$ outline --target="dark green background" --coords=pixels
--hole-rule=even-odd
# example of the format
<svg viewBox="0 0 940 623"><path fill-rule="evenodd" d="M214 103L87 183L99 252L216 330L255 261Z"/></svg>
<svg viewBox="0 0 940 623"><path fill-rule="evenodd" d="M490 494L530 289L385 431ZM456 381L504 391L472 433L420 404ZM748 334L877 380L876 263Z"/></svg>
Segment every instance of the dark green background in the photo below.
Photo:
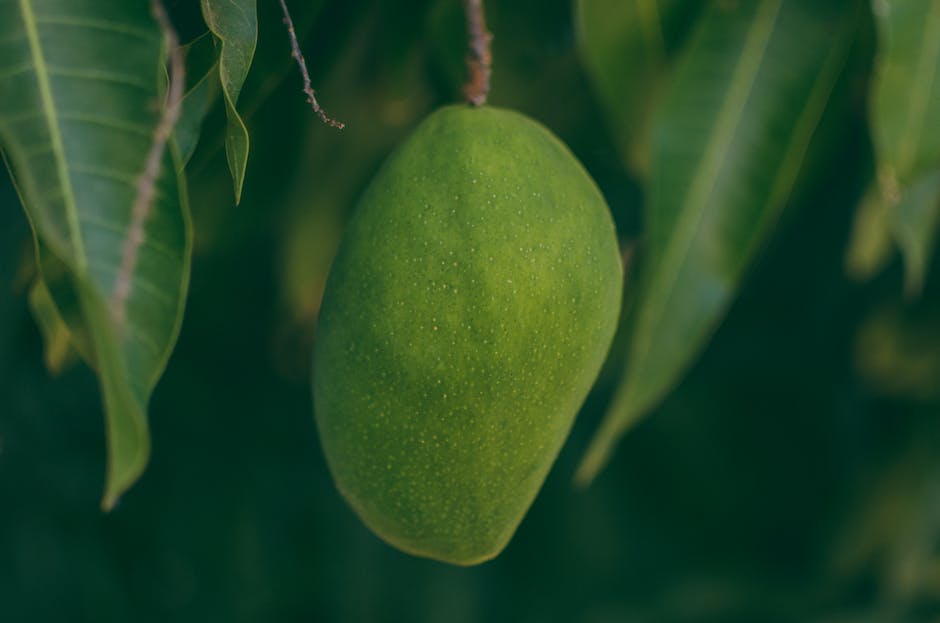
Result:
<svg viewBox="0 0 940 623"><path fill-rule="evenodd" d="M197 241L191 291L180 341L150 406L154 456L143 478L109 515L98 511L105 467L103 418L95 376L81 364L54 378L43 368L42 343L26 306L31 257L28 224L5 175L0 182L0 621L475 621L932 623L940 617L940 383L912 384L904 366L940 360L940 273L935 265L921 301L904 301L900 261L868 285L849 282L842 267L853 214L872 167L863 103L873 44L860 40L843 85L844 95L824 119L814 153L786 214L708 350L665 404L628 435L608 470L585 492L571 487L571 475L603 411L615 376L603 375L549 479L507 550L493 562L467 570L409 557L384 545L361 525L334 489L318 445L308 382L314 316L290 292L316 291L337 229L357 194L391 147L433 107L459 99L464 29L457 1L310 2L294 11L323 106L349 125L343 133L322 126L305 106L275 2L262 0L258 56L242 99L253 141L243 203L234 207L222 149L223 112L216 104L189 173ZM625 174L578 63L568 2L527 0L489 3L490 26L496 35L493 104L519 109L549 126L572 147L602 186L625 240L639 232L641 191ZM284 251L303 223L319 233L306 247L309 266ZM173 5L184 38L198 34L196 2ZM899 352L876 350L861 335L884 336Z"/></svg>

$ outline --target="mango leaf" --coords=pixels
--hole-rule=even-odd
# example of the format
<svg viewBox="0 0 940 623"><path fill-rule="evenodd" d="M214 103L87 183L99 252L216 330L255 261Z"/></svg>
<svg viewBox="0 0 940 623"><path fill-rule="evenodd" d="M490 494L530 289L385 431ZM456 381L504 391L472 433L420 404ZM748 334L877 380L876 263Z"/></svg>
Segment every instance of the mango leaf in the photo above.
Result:
<svg viewBox="0 0 940 623"><path fill-rule="evenodd" d="M236 108L239 96L252 62L256 46L258 26L255 0L202 0L202 12L206 23L218 42L219 50L219 72L228 123L226 139L226 157L233 180L236 204L240 201L249 149L249 136L245 125Z"/></svg>
<svg viewBox="0 0 940 623"><path fill-rule="evenodd" d="M931 178L940 171L940 3L936 0L913 1L905 0L877 0L873 3L879 43L879 52L872 89L871 123L878 165L878 179L882 196L892 212L891 230L907 262L907 290L914 293L920 289L933 244L936 223L940 218L940 192L931 192Z"/></svg>
<svg viewBox="0 0 940 623"><path fill-rule="evenodd" d="M583 63L628 168L644 177L648 170L650 117L669 66L686 39L690 26L704 4L703 0L577 0L575 6L578 46Z"/></svg>
<svg viewBox="0 0 940 623"><path fill-rule="evenodd" d="M212 97L213 86L218 82L218 62L212 35L207 33L183 47L186 63L186 90L181 103L181 112L173 134L181 157L181 165L185 166L190 159L198 143L202 123L207 113Z"/></svg>
<svg viewBox="0 0 940 623"><path fill-rule="evenodd" d="M44 325L54 324L46 329L59 331L59 325L64 328L69 340L70 351L78 354L91 367L97 371L98 369L92 337L83 316L78 294L71 279L69 267L47 249L41 239L35 237L35 245L38 267L38 276L31 290L31 301L35 304L33 314L41 330ZM48 352L50 346L47 341L46 346ZM49 368L55 373L56 368Z"/></svg>
<svg viewBox="0 0 940 623"><path fill-rule="evenodd" d="M909 296L916 296L921 290L926 274L931 252L934 247L940 223L940 166L936 169L908 185L891 214L891 229L906 261L906 290Z"/></svg>
<svg viewBox="0 0 940 623"><path fill-rule="evenodd" d="M902 194L893 193L887 196L877 184L873 184L867 191L856 211L852 232L846 255L846 271L849 277L858 281L870 280L885 267L891 258L895 245L899 247L906 261L905 289L908 296L914 297L920 294L926 275L931 253L935 246L940 224L940 167L908 185Z"/></svg>
<svg viewBox="0 0 940 623"><path fill-rule="evenodd" d="M744 272L788 198L802 164L802 160L845 61L860 11L854 4L821 3L811 0L762 0L758 2L715 3L706 12L677 67L654 124L650 193L647 208L648 236L640 270L640 292L630 325L626 373L576 475L581 484L590 481L606 463L616 443L628 428L662 399L705 345L736 292Z"/></svg>
<svg viewBox="0 0 940 623"><path fill-rule="evenodd" d="M78 296L72 285L68 267L56 258L34 234L38 271L29 293L29 307L44 340L44 357L47 368L53 375L57 375L74 363L78 356L85 360L91 367L97 370L93 345L78 302Z"/></svg>
<svg viewBox="0 0 940 623"><path fill-rule="evenodd" d="M165 96L164 45L161 33L145 2L118 0L0 0L0 143L34 231L41 267L62 266L61 275L49 275L48 299L73 336L84 333L103 393L109 454L103 508L111 509L121 494L136 481L148 461L150 444L146 413L151 391L162 373L178 334L189 273L191 238L184 179L177 173L175 148L164 151L151 202L136 201ZM134 203L143 206L135 215Z"/></svg>
<svg viewBox="0 0 940 623"><path fill-rule="evenodd" d="M890 259L893 251L893 241L891 231L892 212L889 205L882 195L876 184L872 184L866 191L856 210L845 260L846 274L855 281L865 281L870 279L884 268Z"/></svg>
<svg viewBox="0 0 940 623"><path fill-rule="evenodd" d="M940 4L935 0L912 2L908 0L875 0L874 5L879 45L879 51L872 91L872 129L879 162L879 175L885 176L883 184L896 183L903 186L922 174L940 167Z"/></svg>
<svg viewBox="0 0 940 623"><path fill-rule="evenodd" d="M71 339L68 327L59 314L51 294L42 279L37 279L30 290L28 299L30 309L37 322L45 346L44 357L47 368L53 375L58 375L74 361L76 353L71 343Z"/></svg>

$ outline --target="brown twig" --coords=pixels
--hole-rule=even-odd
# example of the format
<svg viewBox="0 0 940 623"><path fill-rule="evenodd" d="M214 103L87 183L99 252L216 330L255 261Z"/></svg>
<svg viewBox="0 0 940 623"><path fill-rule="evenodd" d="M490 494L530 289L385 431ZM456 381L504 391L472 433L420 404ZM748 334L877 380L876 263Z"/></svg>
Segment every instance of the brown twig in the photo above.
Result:
<svg viewBox="0 0 940 623"><path fill-rule="evenodd" d="M318 102L314 91L312 87L311 81L305 61L300 49L294 26L287 7L285 0L280 0L280 4L283 12L283 21L287 28L290 40L292 55L296 61L300 70L303 80L303 90L307 97L308 102L319 117L323 123L338 129L343 129L345 124L329 116Z"/></svg>
<svg viewBox="0 0 940 623"><path fill-rule="evenodd" d="M469 41L467 60L469 73L468 80L464 87L464 93L467 101L475 106L480 106L486 103L490 88L492 56L490 47L493 36L486 27L483 5L483 0L464 0Z"/></svg>
<svg viewBox="0 0 940 623"><path fill-rule="evenodd" d="M185 68L178 38L161 0L150 0L151 11L161 30L168 57L168 86L165 107L154 131L152 143L136 185L136 196L132 207L130 227L122 251L122 258L111 299L112 314L116 323L123 324L133 276L139 257L139 251L144 239L144 227L152 211L157 182L166 148L180 115L182 98L185 82Z"/></svg>

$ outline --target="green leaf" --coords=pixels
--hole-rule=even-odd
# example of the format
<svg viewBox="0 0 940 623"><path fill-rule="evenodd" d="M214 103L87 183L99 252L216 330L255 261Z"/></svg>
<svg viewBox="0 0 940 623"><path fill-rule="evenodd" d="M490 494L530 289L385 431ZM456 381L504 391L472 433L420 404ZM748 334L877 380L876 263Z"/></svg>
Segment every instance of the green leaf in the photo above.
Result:
<svg viewBox="0 0 940 623"><path fill-rule="evenodd" d="M923 401L940 398L940 384L936 383L940 375L940 315L936 314L937 309L929 305L915 306L898 301L875 308L860 324L856 333L854 353L855 366L867 386L888 395Z"/></svg>
<svg viewBox="0 0 940 623"><path fill-rule="evenodd" d="M924 173L940 167L940 3L935 0L920 1L900 0L875 0L874 5L879 44L879 51L872 91L872 128L883 185L895 183L901 188Z"/></svg>
<svg viewBox="0 0 940 623"><path fill-rule="evenodd" d="M68 266L47 249L41 239L36 238L35 243L39 274L31 294L35 298L34 316L41 329L43 324L51 323L64 326L69 340L70 349L78 354L92 369L99 370L95 355L95 350L87 324L84 320L78 294L74 287Z"/></svg>
<svg viewBox="0 0 940 623"><path fill-rule="evenodd" d="M219 46L219 71L228 122L226 141L226 157L233 179L236 204L240 201L249 149L249 138L247 129L236 108L239 96L253 59L257 38L257 17L255 0L202 0L202 12L207 25L216 38Z"/></svg>
<svg viewBox="0 0 940 623"><path fill-rule="evenodd" d="M181 156L181 165L188 163L199 141L202 123L208 111L213 89L218 77L218 61L212 36L207 32L182 48L186 61L186 91L182 99L180 116L174 131L175 140Z"/></svg>
<svg viewBox="0 0 940 623"><path fill-rule="evenodd" d="M576 0L575 9L579 50L587 72L628 168L644 176L648 172L650 117L669 66L685 40L692 22L704 3L700 0Z"/></svg>
<svg viewBox="0 0 940 623"><path fill-rule="evenodd" d="M906 262L906 290L909 296L915 296L920 293L926 274L931 252L935 245L938 228L940 224L940 167L909 184L899 202L895 205L891 215L891 228Z"/></svg>
<svg viewBox="0 0 940 623"><path fill-rule="evenodd" d="M191 240L184 179L177 172L175 149L167 149L160 164L153 202L135 218L132 210L160 114L165 82L163 39L146 3L121 0L0 0L0 142L36 237L41 266L62 265L62 274L54 288L48 280L50 298L66 323L73 312L87 340L103 392L109 457L103 507L109 509L142 472L150 454L146 411L151 391L162 373L178 333L188 280Z"/></svg>
<svg viewBox="0 0 940 623"><path fill-rule="evenodd" d="M873 185L866 192L856 210L850 240L845 259L846 272L849 277L857 281L866 281L882 270L890 259L893 249L893 242L890 229L891 219L890 207L881 194L880 189Z"/></svg>
<svg viewBox="0 0 940 623"><path fill-rule="evenodd" d="M60 374L74 359L75 351L72 346L69 330L66 324L60 316L50 293L42 279L37 279L29 291L29 306L40 330L45 347L44 356L47 369L54 375Z"/></svg>
<svg viewBox="0 0 940 623"><path fill-rule="evenodd" d="M919 290L933 245L936 223L940 218L940 201L936 195L930 196L931 178L940 171L940 1L877 0L873 3L879 42L879 52L872 89L871 123L878 165L878 178L882 195L892 213L891 230L906 260L908 292Z"/></svg>
<svg viewBox="0 0 940 623"><path fill-rule="evenodd" d="M626 430L663 398L706 344L736 292L744 272L788 198L814 131L847 57L857 18L857 7L804 0L763 0L759 2L717 3L708 10L677 67L654 125L650 192L647 208L647 238L640 273L639 296L629 329L626 372L576 477L582 484L591 480L606 463L616 443Z"/></svg>

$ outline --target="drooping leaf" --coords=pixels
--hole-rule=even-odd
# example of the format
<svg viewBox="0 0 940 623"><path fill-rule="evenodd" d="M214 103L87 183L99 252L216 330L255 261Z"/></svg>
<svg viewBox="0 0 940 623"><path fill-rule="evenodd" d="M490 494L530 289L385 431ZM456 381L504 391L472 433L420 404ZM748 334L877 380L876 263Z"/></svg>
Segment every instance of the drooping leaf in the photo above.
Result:
<svg viewBox="0 0 940 623"><path fill-rule="evenodd" d="M886 195L878 185L874 184L869 188L856 210L852 233L846 255L846 268L848 276L859 281L864 281L872 278L883 269L892 256L895 246L900 249L906 262L905 289L909 296L916 296L920 293L926 274L931 252L935 246L940 224L940 167L910 184L901 194Z"/></svg>
<svg viewBox="0 0 940 623"><path fill-rule="evenodd" d="M938 168L909 184L891 214L891 227L906 263L906 290L909 295L917 295L921 290L926 274L931 252L934 248L940 222L940 166Z"/></svg>
<svg viewBox="0 0 940 623"><path fill-rule="evenodd" d="M186 90L181 103L181 112L174 132L174 136L183 166L189 161L198 143L201 127L208 110L214 85L218 79L218 61L211 35L207 33L183 47L186 62Z"/></svg>
<svg viewBox="0 0 940 623"><path fill-rule="evenodd" d="M37 279L29 291L29 306L42 335L44 346L44 356L47 369L54 375L58 375L74 360L76 353L72 346L68 327L60 316L50 293L42 279Z"/></svg>
<svg viewBox="0 0 940 623"><path fill-rule="evenodd" d="M649 162L650 117L668 68L686 39L692 23L704 4L703 0L577 0L575 7L579 50L586 69L628 167L645 177Z"/></svg>
<svg viewBox="0 0 940 623"><path fill-rule="evenodd" d="M940 167L940 3L935 0L912 1L906 0L878 0L874 3L879 50L872 92L872 129L879 162L879 175L884 177L883 184L906 185L922 174Z"/></svg>
<svg viewBox="0 0 940 623"><path fill-rule="evenodd" d="M909 292L918 292L933 246L937 223L940 219L940 192L932 180L940 171L940 0L907 1L903 0L878 0L873 3L879 42L879 54L872 86L871 123L878 164L878 177L882 196L891 211L891 230L907 263L907 287Z"/></svg>
<svg viewBox="0 0 940 623"><path fill-rule="evenodd" d="M882 270L890 259L893 251L893 242L890 228L891 218L891 211L879 188L874 184L867 189L856 210L850 239L845 258L846 275L857 281L866 281Z"/></svg>
<svg viewBox="0 0 940 623"><path fill-rule="evenodd" d="M99 367L95 357L95 350L88 326L83 316L78 292L76 291L69 267L54 254L47 249L41 238L35 237L35 243L38 266L38 276L33 287L33 294L38 297L37 302L43 305L42 313L53 318L43 319L34 311L34 316L41 327L44 323L52 321L65 327L69 341L70 348L79 355L91 367L97 371Z"/></svg>
<svg viewBox="0 0 940 623"><path fill-rule="evenodd" d="M226 141L226 157L233 179L236 204L240 200L249 149L249 138L247 129L236 107L241 90L253 60L257 39L257 16L255 0L202 0L202 12L207 25L216 38L219 46L219 73L228 122Z"/></svg>
<svg viewBox="0 0 940 623"><path fill-rule="evenodd" d="M854 4L819 3L812 0L762 0L758 2L716 3L706 12L677 67L655 121L652 147L651 186L647 208L647 241L641 270L638 303L633 311L625 375L577 474L581 482L590 481L605 464L616 442L628 428L660 401L701 351L734 296L744 272L790 194L808 145L845 61L859 12Z"/></svg>
<svg viewBox="0 0 940 623"><path fill-rule="evenodd" d="M160 31L145 2L119 0L0 0L0 142L38 242L41 267L52 261L64 267L59 289L48 282L50 297L66 325L73 309L89 344L102 389L109 455L103 507L108 509L139 476L147 463L150 444L146 413L150 395L163 370L178 334L189 273L190 237L184 179L177 174L175 149L166 150L160 164L153 201L135 217L133 209L165 96L164 47Z"/></svg>

